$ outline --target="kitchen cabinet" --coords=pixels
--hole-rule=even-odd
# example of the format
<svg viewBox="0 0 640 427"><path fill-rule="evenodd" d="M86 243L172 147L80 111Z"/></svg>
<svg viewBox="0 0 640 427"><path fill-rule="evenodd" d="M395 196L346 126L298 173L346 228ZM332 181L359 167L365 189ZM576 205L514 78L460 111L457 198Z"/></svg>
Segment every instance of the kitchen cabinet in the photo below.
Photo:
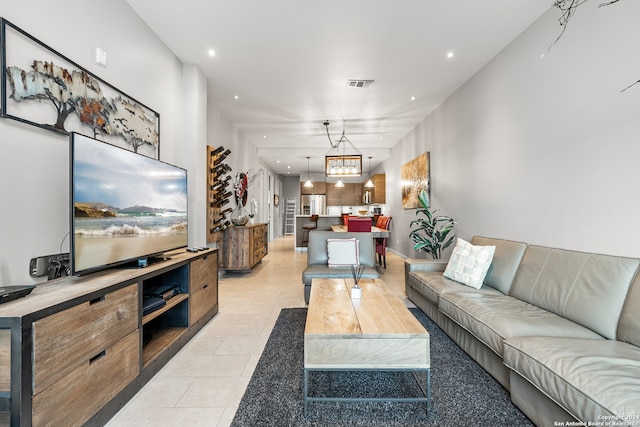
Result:
<svg viewBox="0 0 640 427"><path fill-rule="evenodd" d="M300 183L300 194L303 195L326 194L326 187L325 182L313 182L313 187L308 188L304 187L304 183Z"/></svg>
<svg viewBox="0 0 640 427"><path fill-rule="evenodd" d="M362 199L362 191L361 184L355 183L345 183L343 188L336 188L334 183L332 183L327 185L327 206L359 206L363 204Z"/></svg>
<svg viewBox="0 0 640 427"><path fill-rule="evenodd" d="M366 191L370 191L371 195L370 204L386 204L386 178L385 174L376 174L371 176L371 179L374 184L375 188L365 188L363 183L361 187L362 195Z"/></svg>

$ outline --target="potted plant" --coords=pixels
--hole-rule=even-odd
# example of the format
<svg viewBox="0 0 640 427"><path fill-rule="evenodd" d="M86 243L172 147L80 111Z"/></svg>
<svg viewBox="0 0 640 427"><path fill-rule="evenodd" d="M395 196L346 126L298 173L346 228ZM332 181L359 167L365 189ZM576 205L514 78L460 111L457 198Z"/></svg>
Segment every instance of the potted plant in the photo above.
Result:
<svg viewBox="0 0 640 427"><path fill-rule="evenodd" d="M427 192L423 189L418 196L419 201L422 207L416 210L416 215L425 215L415 220L410 223L411 231L409 236L415 242L414 249L423 251L431 255L433 259L440 259L443 251L451 245L455 241L454 227L455 223L453 219L449 217L436 215L438 210L430 211L430 200Z"/></svg>

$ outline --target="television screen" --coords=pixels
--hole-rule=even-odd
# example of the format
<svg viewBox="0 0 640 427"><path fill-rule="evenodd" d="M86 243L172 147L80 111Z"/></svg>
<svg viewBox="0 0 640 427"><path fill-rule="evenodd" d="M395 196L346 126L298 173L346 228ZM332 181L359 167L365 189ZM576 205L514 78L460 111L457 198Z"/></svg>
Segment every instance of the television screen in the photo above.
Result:
<svg viewBox="0 0 640 427"><path fill-rule="evenodd" d="M71 268L72 274L81 274L160 254L167 251L187 246L187 172L183 169L77 133L72 133L70 137L71 157Z"/></svg>

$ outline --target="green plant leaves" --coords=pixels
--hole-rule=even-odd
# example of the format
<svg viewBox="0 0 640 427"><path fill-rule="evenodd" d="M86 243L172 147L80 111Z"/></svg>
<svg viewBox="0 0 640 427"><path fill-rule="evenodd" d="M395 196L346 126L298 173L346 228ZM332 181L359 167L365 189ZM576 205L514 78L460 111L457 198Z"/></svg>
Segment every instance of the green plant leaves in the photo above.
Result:
<svg viewBox="0 0 640 427"><path fill-rule="evenodd" d="M430 205L430 200L427 192L423 189L419 194L418 197L419 201L423 207L423 208L428 210L428 209Z"/></svg>
<svg viewBox="0 0 640 427"><path fill-rule="evenodd" d="M433 211L429 210L430 200L426 191L422 190L418 196L418 198L423 208L416 210L416 214L425 216L414 220L410 224L411 231L409 236L414 242L414 249L428 253L435 259L440 259L443 250L447 248L453 243L455 238L454 229L455 221L449 217L440 215L436 216L437 210Z"/></svg>

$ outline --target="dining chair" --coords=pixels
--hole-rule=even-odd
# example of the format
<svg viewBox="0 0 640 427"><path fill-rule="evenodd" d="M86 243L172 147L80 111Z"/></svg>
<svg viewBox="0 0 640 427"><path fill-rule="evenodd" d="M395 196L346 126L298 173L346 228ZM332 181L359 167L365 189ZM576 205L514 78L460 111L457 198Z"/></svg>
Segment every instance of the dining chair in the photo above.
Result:
<svg viewBox="0 0 640 427"><path fill-rule="evenodd" d="M386 254L387 238L385 237L383 238L375 238L376 248L376 252L379 264L384 266L386 270ZM380 216L375 227L386 230L389 230L392 217L388 216Z"/></svg>
<svg viewBox="0 0 640 427"><path fill-rule="evenodd" d="M317 229L317 223L319 216L320 215L315 214L310 216L310 223L303 225L303 246L308 246L308 244L309 234L310 230Z"/></svg>

